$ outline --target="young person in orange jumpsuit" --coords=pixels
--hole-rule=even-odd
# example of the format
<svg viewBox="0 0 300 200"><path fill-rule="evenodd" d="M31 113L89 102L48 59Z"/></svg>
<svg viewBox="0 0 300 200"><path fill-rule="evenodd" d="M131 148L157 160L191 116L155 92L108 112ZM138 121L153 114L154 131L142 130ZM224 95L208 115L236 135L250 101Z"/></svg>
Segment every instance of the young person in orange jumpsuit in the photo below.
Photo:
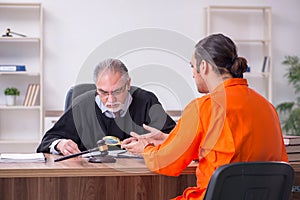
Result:
<svg viewBox="0 0 300 200"><path fill-rule="evenodd" d="M134 136L123 141L122 146L133 153L142 155L148 168L152 171L161 174L172 176L178 176L194 159L199 161L196 171L197 181L197 186L187 188L182 195L174 199L203 199L208 184L212 174L219 166L234 162L261 161L288 161L283 139L279 118L274 106L263 97L248 86L247 80L242 77L247 68L247 59L238 56L235 44L231 39L221 34L213 34L203 39L196 44L191 60L191 65L198 92L207 94L190 102L184 110L177 124L169 135L149 126L144 126L150 133L143 135L134 132L130 134Z"/></svg>

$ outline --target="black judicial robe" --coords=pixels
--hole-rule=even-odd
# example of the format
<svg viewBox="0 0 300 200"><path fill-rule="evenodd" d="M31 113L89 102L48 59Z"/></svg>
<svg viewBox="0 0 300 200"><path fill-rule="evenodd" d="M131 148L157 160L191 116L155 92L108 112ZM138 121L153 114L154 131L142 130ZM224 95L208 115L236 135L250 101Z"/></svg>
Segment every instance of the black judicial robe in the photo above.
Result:
<svg viewBox="0 0 300 200"><path fill-rule="evenodd" d="M37 149L37 152L49 153L50 149L49 148L53 141L60 139L70 139L77 143L78 147L82 151L96 147L96 143L104 136L108 135L115 136L122 140L128 138L131 131L137 132L139 134L145 134L147 131L143 129L142 124L149 125L158 129L165 133L169 133L176 124L166 113L155 95L151 92L135 87L131 87L130 92L132 96L132 101L124 117L116 118L107 118L104 113L103 114L95 101L95 97L97 94L95 90L89 91L77 97L73 100L72 105L60 118L54 125L53 127L46 132L40 144Z"/></svg>

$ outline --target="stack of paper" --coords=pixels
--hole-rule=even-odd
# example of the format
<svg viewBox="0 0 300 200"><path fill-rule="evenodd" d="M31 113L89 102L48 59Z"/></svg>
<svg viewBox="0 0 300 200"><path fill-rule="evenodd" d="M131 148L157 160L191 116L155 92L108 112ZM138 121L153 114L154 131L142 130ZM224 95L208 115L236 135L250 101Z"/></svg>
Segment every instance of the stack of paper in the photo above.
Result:
<svg viewBox="0 0 300 200"><path fill-rule="evenodd" d="M0 156L0 162L46 162L46 159L43 153L33 153L23 154L6 153L2 153Z"/></svg>

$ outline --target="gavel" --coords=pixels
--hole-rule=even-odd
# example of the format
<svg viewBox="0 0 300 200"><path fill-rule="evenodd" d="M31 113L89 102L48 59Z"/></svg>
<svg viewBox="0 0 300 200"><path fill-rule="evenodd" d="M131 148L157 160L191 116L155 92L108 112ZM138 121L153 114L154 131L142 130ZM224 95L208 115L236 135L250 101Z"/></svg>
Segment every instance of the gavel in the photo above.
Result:
<svg viewBox="0 0 300 200"><path fill-rule="evenodd" d="M6 32L3 36L2 34L2 37L10 37L14 36L10 34L12 34L17 35L22 37L26 37L26 35L18 33L12 31L10 30L12 29L8 28L7 27Z"/></svg>
<svg viewBox="0 0 300 200"><path fill-rule="evenodd" d="M92 162L115 162L115 159L112 157L108 155L108 147L105 142L105 140L98 140L97 143L97 147L93 148L94 149L89 149L85 151L83 151L79 153L69 155L60 157L54 160L54 162L56 162L64 160L75 157L88 153L99 151L101 153L95 157L90 158L89 161Z"/></svg>

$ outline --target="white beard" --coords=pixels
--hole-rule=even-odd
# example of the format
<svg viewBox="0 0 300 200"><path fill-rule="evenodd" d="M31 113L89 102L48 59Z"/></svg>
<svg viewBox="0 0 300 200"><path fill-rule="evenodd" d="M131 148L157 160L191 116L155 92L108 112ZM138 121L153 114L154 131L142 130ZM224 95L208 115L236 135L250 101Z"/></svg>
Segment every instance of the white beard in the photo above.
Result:
<svg viewBox="0 0 300 200"><path fill-rule="evenodd" d="M105 108L106 107L108 111L113 112L117 112L121 110L123 107L125 105L119 102L115 102L113 103L108 102L105 104ZM112 106L114 107L111 107Z"/></svg>

